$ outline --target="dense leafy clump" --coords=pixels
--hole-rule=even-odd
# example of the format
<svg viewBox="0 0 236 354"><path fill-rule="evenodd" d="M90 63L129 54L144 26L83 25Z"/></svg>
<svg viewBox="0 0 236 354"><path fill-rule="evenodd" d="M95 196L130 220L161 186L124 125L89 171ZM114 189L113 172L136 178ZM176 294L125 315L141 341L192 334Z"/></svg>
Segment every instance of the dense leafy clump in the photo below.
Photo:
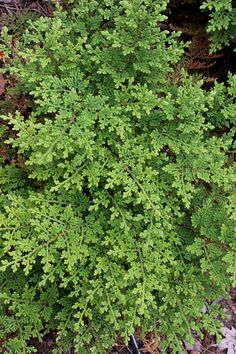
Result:
<svg viewBox="0 0 236 354"><path fill-rule="evenodd" d="M223 0L219 1L209 0L205 0L201 6L201 10L209 12L210 18L208 24L207 29L211 36L212 46L212 50L215 51L225 45L229 45L232 40L235 41L236 39L236 0Z"/></svg>
<svg viewBox="0 0 236 354"><path fill-rule="evenodd" d="M0 336L15 333L5 344L7 353L32 353L26 342L32 337L40 338L52 329L58 331L58 353L74 344L78 353L102 354L114 344L117 335L124 336L125 342L138 326L144 331L156 329L162 334L162 348L170 346L176 354L181 352L181 339L191 340L192 330L202 336L203 329L215 334L220 324L214 320L219 313L215 305L209 306L207 314L202 313L203 306L225 293L235 279L236 244L233 236L236 228L234 150L236 77L231 75L227 87L219 83L209 91L203 91L201 82L190 77L177 66L184 50L176 35L161 30L157 23L163 21L167 1L137 0L128 1L112 0L94 1L73 1L73 6L63 11L59 7L54 18L43 18L33 23L13 52L8 48L6 67L18 82L17 91L32 98L32 111L26 116L19 112L2 118L11 132L6 143L22 159L20 164L2 164L0 171L1 197L0 233L0 266L1 300ZM4 31L5 45L9 39Z"/></svg>

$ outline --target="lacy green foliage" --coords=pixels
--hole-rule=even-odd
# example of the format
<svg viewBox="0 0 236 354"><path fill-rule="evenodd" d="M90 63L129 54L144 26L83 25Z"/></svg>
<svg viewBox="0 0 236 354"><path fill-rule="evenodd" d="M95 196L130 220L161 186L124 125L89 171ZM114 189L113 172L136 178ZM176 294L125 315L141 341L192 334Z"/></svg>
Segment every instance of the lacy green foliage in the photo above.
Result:
<svg viewBox="0 0 236 354"><path fill-rule="evenodd" d="M210 0L205 0L201 6L201 9L209 11L210 15L210 19L208 23L208 32L210 33L212 42L212 51L215 51L225 45L229 45L231 39L236 39L236 4L235 0L222 0L218 1Z"/></svg>
<svg viewBox="0 0 236 354"><path fill-rule="evenodd" d="M21 37L28 25L28 21L30 20L32 21L37 20L40 16L39 14L35 12L35 13L31 12L28 10L23 10L19 11L14 14L2 14L0 18L1 18L1 24L2 28L3 26L7 27L10 33L13 34L15 39L20 39Z"/></svg>
<svg viewBox="0 0 236 354"><path fill-rule="evenodd" d="M203 328L215 334L220 324L215 319L219 312L213 305L205 315L200 311L206 302L210 302L226 291L235 279L235 242L233 235L236 226L235 197L235 167L229 158L228 152L233 150L235 77L231 76L228 89L218 84L209 93L202 90L200 81L196 83L183 72L176 83L172 78L175 64L180 60L183 49L176 39L177 35L160 30L156 23L166 18L162 15L167 1L138 0L126 1L111 0L73 2L72 10L67 13L58 9L54 18L43 18L32 24L19 45L17 55L9 63L7 69L18 78L20 91L30 94L36 106L28 118L17 114L2 117L16 133L16 137L8 139L7 143L25 159L25 166L2 166L0 173L3 205L0 218L1 296L1 337L14 330L16 337L6 342L6 353L32 353L25 343L31 336L40 338L53 328L58 330L58 352L70 348L72 341L78 353L101 354L114 343L118 333L127 340L137 327L147 330L155 329L156 324L167 339L161 344L164 348L170 345L175 353L182 352L181 338L190 341L192 329L201 336ZM228 126L228 133L221 136L215 135L215 128Z"/></svg>

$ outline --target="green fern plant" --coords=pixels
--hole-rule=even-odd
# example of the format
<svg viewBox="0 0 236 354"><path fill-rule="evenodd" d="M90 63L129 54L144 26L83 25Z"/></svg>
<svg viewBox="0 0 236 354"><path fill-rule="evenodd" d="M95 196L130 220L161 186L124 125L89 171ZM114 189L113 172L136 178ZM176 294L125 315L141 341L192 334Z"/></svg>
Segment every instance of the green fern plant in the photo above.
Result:
<svg viewBox="0 0 236 354"><path fill-rule="evenodd" d="M158 329L166 339L161 344L164 350L170 346L175 354L182 351L181 339L192 340L192 330L202 336L205 329L215 335L221 323L215 320L221 311L210 304L207 315L201 312L203 305L226 293L230 285L235 282L235 242L233 235L235 228L235 167L229 158L229 152L234 150L234 112L235 76L230 77L228 89L219 84L206 93L203 89L201 80L196 82L183 71L174 81L176 65L183 54L183 46L177 41L178 35L161 30L157 24L166 18L163 14L168 1L136 0L130 1L110 0L74 1L65 12L58 8L54 18L43 18L33 23L20 42L13 60L9 49L6 69L17 78L19 92L30 95L34 103L34 110L26 117L19 113L1 116L16 134L5 142L25 160L22 166L1 165L0 176L2 205L0 219L1 338L11 333L16 336L5 342L5 353L30 353L34 350L26 344L31 337L42 339L43 335L53 329L58 333L58 347L54 351L60 353L73 345L78 353L102 354L114 344L117 335L123 336L126 342L139 326L144 331ZM221 136L216 135L216 128L229 125L228 132ZM5 30L2 45L5 50L9 39Z"/></svg>
<svg viewBox="0 0 236 354"><path fill-rule="evenodd" d="M217 1L211 0L207 0L202 2L204 3L199 7L203 10L208 11L210 15L210 19L208 23L207 29L211 37L211 46L212 52L222 48L222 46L229 45L231 41L236 39L236 2L233 0L225 0Z"/></svg>

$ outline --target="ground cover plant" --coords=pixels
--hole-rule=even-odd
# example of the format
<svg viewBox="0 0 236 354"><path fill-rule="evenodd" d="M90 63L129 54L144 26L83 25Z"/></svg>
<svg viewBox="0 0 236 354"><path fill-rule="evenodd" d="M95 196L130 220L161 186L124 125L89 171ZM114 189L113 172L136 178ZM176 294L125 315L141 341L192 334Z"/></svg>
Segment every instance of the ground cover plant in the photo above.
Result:
<svg viewBox="0 0 236 354"><path fill-rule="evenodd" d="M183 338L191 343L193 331L202 336L204 330L216 334L221 323L215 319L222 314L215 304L210 305L217 297L227 293L230 286L235 283L236 246L234 236L236 223L235 196L235 107L236 77L230 74L227 84L217 83L209 90L203 90L204 80L189 75L181 66L184 50L178 34L163 29L158 25L164 21L167 1L137 0L129 1L121 0L85 1L77 0L57 8L54 17L40 19L31 23L20 41L14 44L5 28L2 32L2 50L5 56L5 72L15 77L17 94L31 98L30 112L18 112L2 115L1 140L9 149L10 159L3 159L0 171L1 194L0 235L0 269L1 299L0 336L4 338L11 333L11 338L4 343L5 353L33 353L27 342L33 337L41 339L46 332L57 330L58 348L54 351L60 353L73 345L78 353L103 353L114 344L117 335L123 335L125 342L138 327L144 332L152 330L161 335L163 352L170 346L175 354L181 352ZM208 303L207 313L202 313L202 307Z"/></svg>
<svg viewBox="0 0 236 354"><path fill-rule="evenodd" d="M201 5L201 9L209 12L208 32L209 32L212 38L212 50L214 51L220 48L225 45L229 45L231 41L235 42L236 38L236 2L233 0L224 0L219 2L211 0L205 0Z"/></svg>

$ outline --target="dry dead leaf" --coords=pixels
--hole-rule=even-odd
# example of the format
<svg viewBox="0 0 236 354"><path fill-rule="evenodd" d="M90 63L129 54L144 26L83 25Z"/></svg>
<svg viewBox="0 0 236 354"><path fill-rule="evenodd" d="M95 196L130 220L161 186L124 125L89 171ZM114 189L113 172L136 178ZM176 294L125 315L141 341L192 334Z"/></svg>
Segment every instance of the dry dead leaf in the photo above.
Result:
<svg viewBox="0 0 236 354"><path fill-rule="evenodd" d="M222 340L219 345L219 349L222 350L227 349L227 354L236 354L236 329L233 327L230 329L226 327L222 327L221 329L222 333L225 338L223 339Z"/></svg>
<svg viewBox="0 0 236 354"><path fill-rule="evenodd" d="M2 95L5 91L5 80L3 75L1 71L0 74L0 95Z"/></svg>
<svg viewBox="0 0 236 354"><path fill-rule="evenodd" d="M191 352L192 354L196 354L201 352L202 346L199 340L195 340L195 342L193 346L194 347L190 347L189 343L184 340L183 343L184 341L184 346L186 350Z"/></svg>

